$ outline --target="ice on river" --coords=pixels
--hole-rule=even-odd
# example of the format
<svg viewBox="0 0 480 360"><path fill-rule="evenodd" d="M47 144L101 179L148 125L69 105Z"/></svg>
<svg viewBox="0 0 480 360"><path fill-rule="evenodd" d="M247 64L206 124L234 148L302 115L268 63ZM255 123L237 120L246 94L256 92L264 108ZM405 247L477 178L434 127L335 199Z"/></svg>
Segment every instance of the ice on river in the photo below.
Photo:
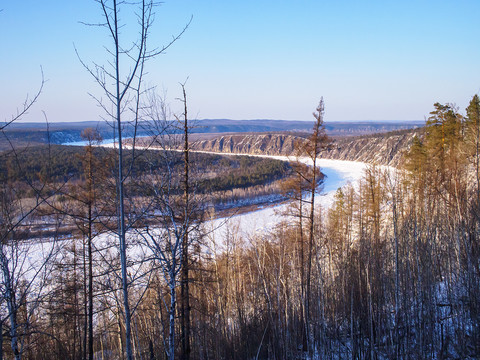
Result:
<svg viewBox="0 0 480 360"><path fill-rule="evenodd" d="M243 238L248 238L256 234L266 233L271 230L283 219L289 218L282 215L288 212L288 203L275 206L269 206L252 212L240 214L229 218L222 218L213 220L205 225L209 230L209 237L215 239L215 242L221 244L226 236L227 232L235 228ZM368 165L362 162L327 159L317 159L317 165L326 176L321 192L317 194L315 204L325 209L331 206L337 189L349 183L356 185L362 177L365 169ZM234 154L222 153L222 155L236 156L241 155L271 158L286 161L290 161L297 160L291 157L282 156L240 154ZM312 165L311 159L305 158L299 158L298 160L305 163L308 165ZM101 144L105 147L115 147L115 142L111 142ZM214 153L206 151L197 151L195 152Z"/></svg>
<svg viewBox="0 0 480 360"><path fill-rule="evenodd" d="M228 232L233 231L243 238L248 239L255 235L266 234L271 230L281 221L289 218L283 215L288 211L288 203L275 206L269 206L259 210L247 213L240 214L229 218L222 218L213 220L205 225L207 231L210 230L208 237L214 241L217 251L221 251ZM367 164L359 162L325 159L319 159L317 164L326 176L322 190L316 197L316 206L320 205L323 208L328 208L333 202L335 193L338 188L350 183L356 185L363 176ZM32 277L32 266L44 258L43 252L38 250L43 249L43 241L35 244L31 244L28 253L29 255L25 262L29 264L28 269L29 277ZM129 249L129 256L132 257L147 250L137 246ZM288 161L293 159L280 156L267 156L271 158ZM112 234L103 234L99 237L105 241L115 235ZM308 164L307 159L299 159L303 161Z"/></svg>
<svg viewBox="0 0 480 360"><path fill-rule="evenodd" d="M283 219L288 218L283 215L288 212L288 203L275 206L271 206L255 211L238 215L228 218L223 218L214 220L211 225L212 231L210 235L214 238L216 243L223 243L223 239L227 236L227 232L234 228L238 230L243 238L247 238L269 232ZM337 189L349 183L353 185L357 184L363 176L367 164L360 162L338 160L326 159L317 159L317 165L325 175L325 178L322 191L316 195L315 205L319 205L324 209L330 207L333 202ZM265 156L267 157L287 161L292 159L282 156ZM309 160L303 157L300 161L309 164Z"/></svg>

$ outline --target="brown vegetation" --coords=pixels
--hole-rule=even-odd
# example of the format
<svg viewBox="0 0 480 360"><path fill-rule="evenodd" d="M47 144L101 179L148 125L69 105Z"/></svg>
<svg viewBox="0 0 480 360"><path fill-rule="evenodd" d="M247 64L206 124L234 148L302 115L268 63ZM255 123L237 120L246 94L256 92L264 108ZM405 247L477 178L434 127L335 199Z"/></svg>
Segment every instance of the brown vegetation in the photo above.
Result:
<svg viewBox="0 0 480 360"><path fill-rule="evenodd" d="M318 171L294 165L296 181L291 178L287 193L295 200L289 217L270 233L243 239L238 228L229 228L221 242L202 227L201 220L206 218L205 195L194 187L198 169L189 169L188 208L181 183L184 163L182 152L159 152L161 160L143 153L146 172L134 169L125 186L127 219L136 219L127 236L129 293L133 358L161 359L182 356L181 308L170 305L180 294L179 272L182 268L182 241L188 233L189 298L188 307L190 329L187 333L191 359L304 359L308 357L367 359L398 358L476 358L480 353L480 242L480 170L480 100L474 96L464 117L451 105L436 104L423 132L412 139L412 146L396 171L371 165L359 185L338 189L332 208L317 209L301 195L306 192L316 193ZM0 191L2 243L1 264L1 356L29 359L61 358L66 359L119 359L126 353L126 333L117 245L111 235L115 185L110 174L114 161L99 161L92 146L85 148L78 160L82 170L71 187L40 171L22 188L16 188L10 170L19 165L20 154L9 153L10 160ZM26 265L38 252L39 241L24 241L26 231L48 223L57 231L63 223L74 223L79 230L62 239L62 250L46 257L35 281L29 281L28 265L22 272L14 272L15 259L23 258ZM314 161L327 143L321 125L323 107L319 106L317 131L303 149ZM236 161L250 170L255 162L237 159L226 160L216 155L211 158L228 168ZM152 227L148 215L163 226ZM21 196L33 193L27 205Z"/></svg>

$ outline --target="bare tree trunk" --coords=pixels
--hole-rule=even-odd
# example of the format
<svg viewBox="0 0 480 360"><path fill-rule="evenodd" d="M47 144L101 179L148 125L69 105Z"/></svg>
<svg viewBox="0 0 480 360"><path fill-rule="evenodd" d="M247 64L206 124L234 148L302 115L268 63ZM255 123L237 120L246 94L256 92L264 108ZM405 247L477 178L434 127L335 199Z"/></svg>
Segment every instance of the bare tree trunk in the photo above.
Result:
<svg viewBox="0 0 480 360"><path fill-rule="evenodd" d="M366 278L368 302L368 307L369 329L369 336L370 340L369 343L370 353L370 357L371 359L375 359L374 355L375 353L375 345L373 325L374 317L373 308L372 293L369 268L369 264L370 258L366 266Z"/></svg>
<svg viewBox="0 0 480 360"><path fill-rule="evenodd" d="M182 243L182 269L181 292L182 299L181 312L182 342L182 359L189 360L191 351L190 344L190 305L189 282L189 240L188 221L190 209L189 202L189 153L188 132L189 134L187 107L187 100L185 88L185 84L182 84L184 111L184 193L184 227L185 225L184 235Z"/></svg>
<svg viewBox="0 0 480 360"><path fill-rule="evenodd" d="M119 224L119 235L120 251L121 271L121 275L125 321L126 341L126 350L127 360L132 360L133 358L131 339L131 315L128 294L128 287L129 285L127 271L126 241L125 226L124 192L123 165L122 138L121 129L118 132L119 141L118 160L119 165L118 174L118 185L119 217L118 216ZM117 107L118 121L117 127L121 128L120 117L120 106Z"/></svg>
<svg viewBox="0 0 480 360"><path fill-rule="evenodd" d="M93 360L93 354L94 356L93 347L93 266L92 243L92 204L89 200L88 209L88 217L89 221L88 226L88 356L89 360ZM92 191L91 187L88 191Z"/></svg>
<svg viewBox="0 0 480 360"><path fill-rule="evenodd" d="M93 152L93 142L101 140L99 134L92 131L85 130L82 134L89 140L86 157L87 165L86 173L87 189L87 235L88 279L88 309L86 322L88 322L88 359L93 360L94 351L93 350L93 255L92 251L93 231L93 212L94 196Z"/></svg>
<svg viewBox="0 0 480 360"><path fill-rule="evenodd" d="M117 1L113 0L114 28L115 54L115 71L116 89L115 97L117 134L118 138L118 190L118 222L119 244L121 268L121 275L125 321L126 343L126 352L127 360L133 360L131 337L131 316L128 291L127 259L126 252L126 234L125 218L124 195L124 182L123 159L122 127L121 116L122 97L120 91L120 86L121 82L120 75L120 49L119 42Z"/></svg>
<svg viewBox="0 0 480 360"><path fill-rule="evenodd" d="M175 360L175 320L176 298L176 285L175 276L174 272L175 266L173 266L171 271L169 284L170 290L170 300L169 323L169 341L168 360Z"/></svg>
<svg viewBox="0 0 480 360"><path fill-rule="evenodd" d="M77 275L77 259L76 238L73 241L73 257L74 255L73 264L73 270L74 292L74 317L73 340L73 359L77 359L77 330L79 330L79 303L78 298ZM81 336L80 331L79 333L79 339Z"/></svg>
<svg viewBox="0 0 480 360"><path fill-rule="evenodd" d="M304 350L308 349L308 320L307 309L308 309L305 285L305 276L304 261L305 257L304 250L304 246L303 219L303 201L300 189L299 210L299 224L300 246L300 266L301 306L301 320L302 332L301 330L302 338L302 345L304 348Z"/></svg>
<svg viewBox="0 0 480 360"><path fill-rule="evenodd" d="M395 330L395 358L399 360L399 340L400 342L399 333L399 319L400 313L399 282L399 251L398 228L397 199L396 187L393 183L391 188L392 194L392 205L393 219L394 235L395 269Z"/></svg>
<svg viewBox="0 0 480 360"><path fill-rule="evenodd" d="M312 348L312 341L310 325L310 319L311 285L312 258L314 238L314 210L315 208L314 203L316 186L312 185L311 196L310 208L309 225L309 238L307 260L306 288L306 298L305 307L306 319L305 324L306 322L307 341L309 354L311 354ZM316 171L315 167L316 165L316 158L313 163L314 164L313 172L315 175ZM316 184L316 177L317 176L313 175L312 184Z"/></svg>
<svg viewBox="0 0 480 360"><path fill-rule="evenodd" d="M122 326L122 320L120 312L120 309L117 308L115 315L117 321L118 337L118 341L120 349L119 354L121 359L124 359L125 357L125 347L122 335L123 331Z"/></svg>
<svg viewBox="0 0 480 360"><path fill-rule="evenodd" d="M20 360L21 356L18 345L18 336L17 313L17 308L16 297L15 293L12 288L12 280L10 274L4 272L6 283L6 299L9 316L10 322L10 328L11 348L15 359Z"/></svg>
<svg viewBox="0 0 480 360"><path fill-rule="evenodd" d="M87 352L88 330L88 318L89 310L88 305L89 297L87 287L88 289L87 280L87 261L86 254L87 252L85 246L85 237L84 235L83 244L83 279L84 301L84 322L83 327L84 329L82 350L82 359L87 359ZM87 256L88 258L88 253Z"/></svg>
<svg viewBox="0 0 480 360"><path fill-rule="evenodd" d="M309 325L311 293L311 282L312 260L314 241L314 235L315 201L315 195L318 187L317 180L317 158L322 147L326 146L328 139L325 133L323 122L324 112L324 102L322 97L316 110L317 112L313 114L316 120L313 131L308 150L309 156L312 161L312 175L308 180L310 183L310 196L309 233L308 255L307 262L306 287L306 309L307 323ZM310 326L307 324L307 334L309 353L311 354L313 350L311 342Z"/></svg>

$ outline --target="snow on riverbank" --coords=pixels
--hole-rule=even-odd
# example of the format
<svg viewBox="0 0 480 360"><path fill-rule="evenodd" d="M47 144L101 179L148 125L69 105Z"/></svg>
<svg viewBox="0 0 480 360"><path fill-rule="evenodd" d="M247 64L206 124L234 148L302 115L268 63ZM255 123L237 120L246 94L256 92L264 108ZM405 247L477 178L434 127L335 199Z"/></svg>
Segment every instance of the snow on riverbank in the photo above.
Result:
<svg viewBox="0 0 480 360"><path fill-rule="evenodd" d="M276 206L268 206L262 209L247 213L243 213L238 215L227 218L220 218L209 221L205 224L205 228L208 232L209 246L215 246L214 252L222 252L223 246L227 237L229 232L235 234L247 240L252 238L255 235L261 235L270 232L278 224L283 220L289 221L289 217L284 215L288 213L288 203L284 203ZM334 200L334 196L338 188L346 185L350 183L355 187L363 177L365 168L369 165L360 162L325 159L318 159L318 165L325 176L323 189L316 197L316 206L320 206L324 209L330 207ZM133 246L128 249L130 261L139 258L143 258L146 254L150 255L150 251L142 246ZM44 258L39 250L43 245L40 243L32 245L29 251L33 258L28 258L26 262L32 265ZM106 233L99 236L96 241L96 245L103 244L106 249L107 247L104 242L108 243L114 235L110 233ZM260 157L266 157L286 161L291 161L295 159L284 156L253 155ZM308 164L308 159L303 158L298 160ZM244 155L242 154L224 154L227 155Z"/></svg>
<svg viewBox="0 0 480 360"><path fill-rule="evenodd" d="M206 224L206 228L211 230L209 232L209 237L219 244L223 244L228 232L235 228L243 238L248 238L256 234L261 234L270 231L288 215L288 203L274 206L268 206L262 209L256 210L248 213L244 213L227 218L218 218ZM324 209L328 209L334 201L334 196L338 188L342 187L350 183L355 186L357 185L363 176L365 170L368 165L362 162L327 159L317 159L317 165L325 176L324 183L322 187L322 191L316 197L315 205L320 206ZM203 151L191 151L194 152L212 154L218 154L228 156L251 156L275 159L285 161L293 161L297 159L286 156L260 155L229 153L222 153ZM298 160L308 165L312 165L311 159L305 158L299 158ZM100 146L113 148L117 145L113 142L108 143L104 143ZM150 150L158 150L154 147L146 147ZM145 147L138 147L144 149Z"/></svg>
<svg viewBox="0 0 480 360"><path fill-rule="evenodd" d="M283 214L288 213L288 204L280 204L282 205L273 206L248 213L242 214L228 218L222 218L214 220L206 228L213 229L209 236L217 243L223 243L228 233L234 229L238 229L240 235L245 238L271 231L281 221L286 218ZM317 164L325 175L323 189L320 194L316 197L316 206L320 206L325 209L332 205L337 189L350 183L355 186L360 181L363 176L365 168L369 165L365 163L351 161L324 159L318 159ZM253 156L266 157L286 161L291 161L294 159L284 156L253 155ZM311 164L308 158L300 158L299 160L307 164Z"/></svg>

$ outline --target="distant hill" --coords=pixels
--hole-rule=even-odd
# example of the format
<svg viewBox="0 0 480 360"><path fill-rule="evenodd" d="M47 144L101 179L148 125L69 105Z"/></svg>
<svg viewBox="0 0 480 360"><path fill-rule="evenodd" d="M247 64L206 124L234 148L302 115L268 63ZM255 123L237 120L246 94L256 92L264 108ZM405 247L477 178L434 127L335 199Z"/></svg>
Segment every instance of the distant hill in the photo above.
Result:
<svg viewBox="0 0 480 360"><path fill-rule="evenodd" d="M80 135L82 130L89 127L97 129L105 140L110 140L114 138L114 128L111 124L101 121L86 121L84 122L66 122L49 124L48 129L44 123L14 123L5 128L5 135L0 137L0 150L10 147L5 137L18 146L46 143L63 144L77 142L82 140ZM199 134L222 133L296 132L309 132L313 126L313 121L261 120L200 119L191 121L192 127L191 132ZM331 136L355 136L404 129L415 128L424 125L423 121L353 121L351 122L326 122L327 133ZM148 136L153 134L151 123L142 122L137 131L137 136ZM132 126L126 125L124 131L124 137L130 137L134 134Z"/></svg>

